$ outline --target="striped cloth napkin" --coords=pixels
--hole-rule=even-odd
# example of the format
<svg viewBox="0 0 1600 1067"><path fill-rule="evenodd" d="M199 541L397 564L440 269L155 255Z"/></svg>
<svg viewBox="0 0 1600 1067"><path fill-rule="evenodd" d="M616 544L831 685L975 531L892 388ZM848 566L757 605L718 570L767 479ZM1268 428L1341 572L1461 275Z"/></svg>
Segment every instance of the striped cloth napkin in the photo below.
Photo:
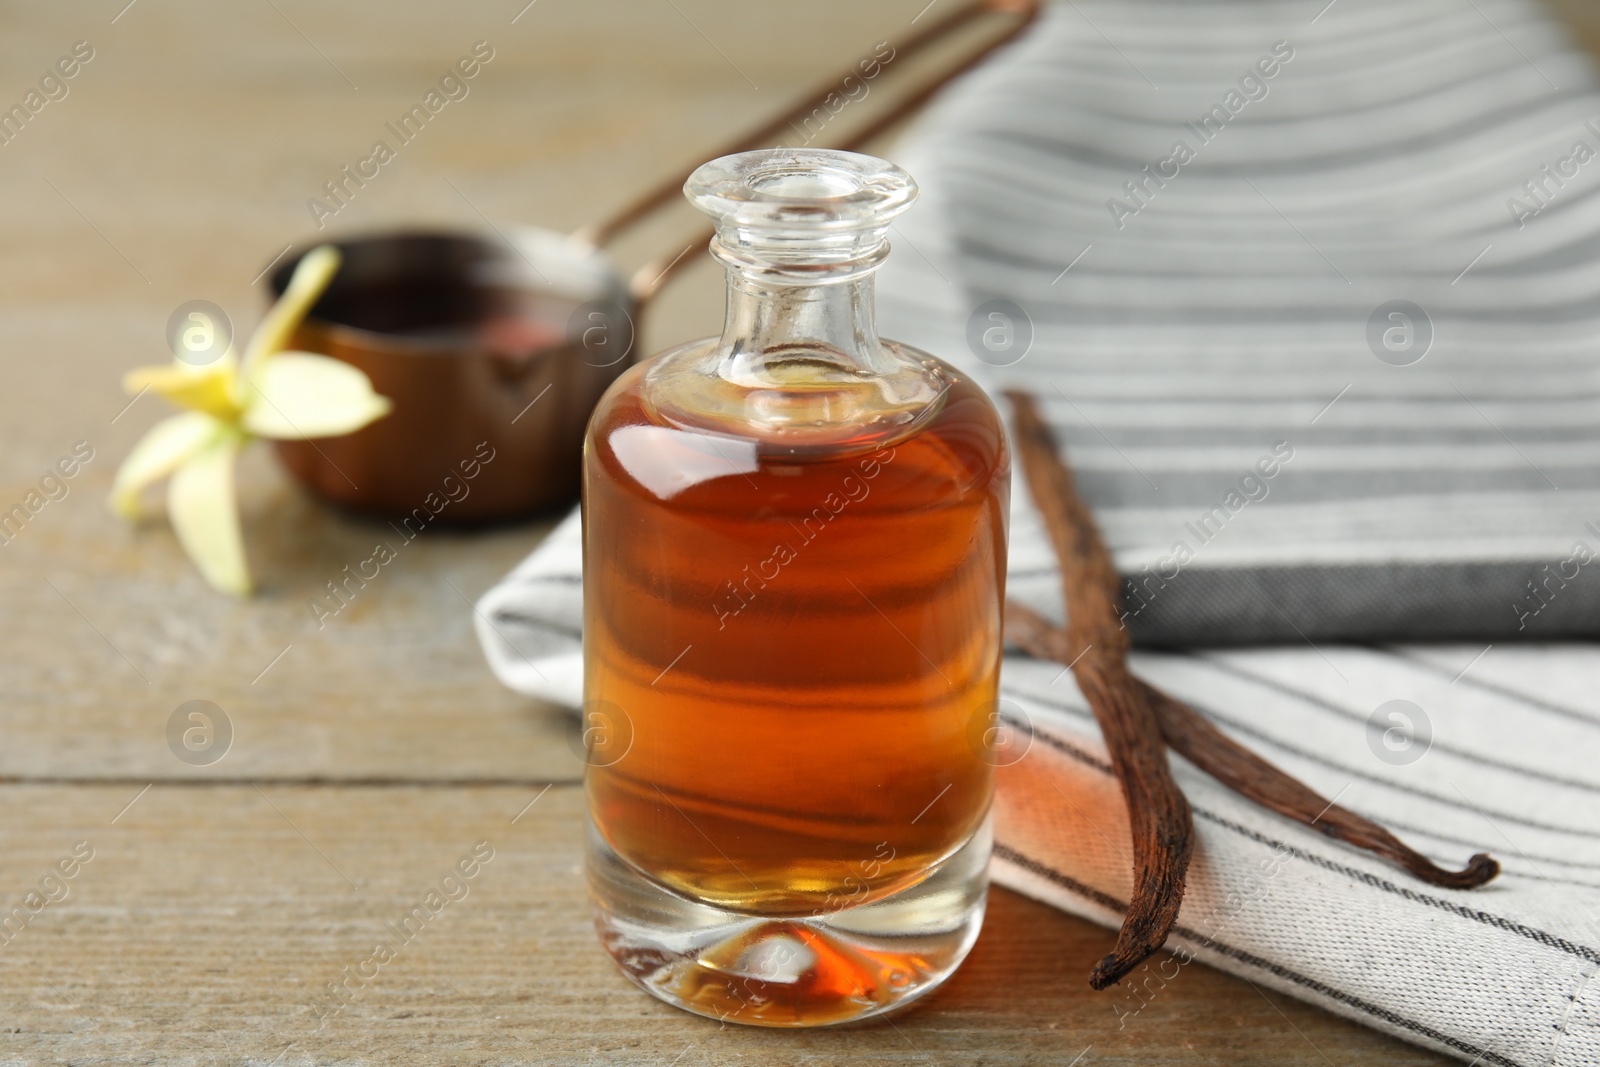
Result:
<svg viewBox="0 0 1600 1067"><path fill-rule="evenodd" d="M1043 401L1131 590L1128 626L1146 644L1589 636L1599 631L1600 531L1600 104L1593 67L1528 0L1339 0L1313 21L1325 3L1122 0L1053 6L1037 32L940 102L900 159L924 188L879 282L884 332L970 367L988 383L1032 389ZM1058 597L1053 561L1030 511L1020 510L1013 538L1012 592L1042 607Z"/></svg>
<svg viewBox="0 0 1600 1067"><path fill-rule="evenodd" d="M882 332L945 356L991 387L1024 387L1040 397L1125 577L1134 669L1330 799L1381 822L1444 866L1488 850L1505 865L1500 879L1473 892L1445 891L1241 800L1177 757L1173 768L1194 809L1198 847L1171 949L1100 997L1123 1029L1162 1025L1161 995L1195 959L1471 1063L1560 1067L1600 1064L1600 648L1569 642L1600 624L1600 443L1596 343L1600 341L1600 99L1590 62L1525 0L1084 1L1052 8L1032 34L945 94L898 157L923 184L922 202L893 228L896 251L879 279ZM1063 668L1013 654L1004 663L1001 707L1030 743L997 777L995 881L1114 927L1131 892L1126 815L1091 713ZM574 515L480 603L477 624L491 668L513 689L574 707L581 701L581 539ZM1009 591L1059 620L1060 579L1025 490L1017 486Z"/></svg>

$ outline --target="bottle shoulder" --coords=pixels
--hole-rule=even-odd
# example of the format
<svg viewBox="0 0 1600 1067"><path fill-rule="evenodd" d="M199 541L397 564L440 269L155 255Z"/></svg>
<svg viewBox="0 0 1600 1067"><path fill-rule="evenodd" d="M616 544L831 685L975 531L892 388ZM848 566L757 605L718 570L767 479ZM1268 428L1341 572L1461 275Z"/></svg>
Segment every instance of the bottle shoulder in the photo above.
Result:
<svg viewBox="0 0 1600 1067"><path fill-rule="evenodd" d="M867 418L814 425L809 433L773 429L763 418L739 419L723 408L706 417L700 411L664 410L659 397L652 397L652 372L670 371L668 385L711 340L675 348L628 370L610 388L591 419L586 447L586 478L628 483L644 495L690 508L704 486L732 480L754 491L752 503L768 491L800 486L871 457L893 457L894 479L915 487L901 502L908 506L937 506L942 499L1005 489L1009 481L1009 452L1001 417L987 394L968 376L923 351L889 342L883 344L919 366L937 385L924 404L911 412L911 418ZM755 403L771 402L771 396L760 396Z"/></svg>
<svg viewBox="0 0 1600 1067"><path fill-rule="evenodd" d="M946 409L956 404L958 421L984 423L1000 431L1000 417L986 394L962 372L918 348L886 340L879 343L889 356L889 373L860 373L801 352L782 362L767 360L768 371L757 377L725 375L727 364L717 338L705 338L667 350L629 369L612 384L596 409L592 428L616 421L641 421L690 433L750 442L763 457L797 462L890 447L941 422Z"/></svg>

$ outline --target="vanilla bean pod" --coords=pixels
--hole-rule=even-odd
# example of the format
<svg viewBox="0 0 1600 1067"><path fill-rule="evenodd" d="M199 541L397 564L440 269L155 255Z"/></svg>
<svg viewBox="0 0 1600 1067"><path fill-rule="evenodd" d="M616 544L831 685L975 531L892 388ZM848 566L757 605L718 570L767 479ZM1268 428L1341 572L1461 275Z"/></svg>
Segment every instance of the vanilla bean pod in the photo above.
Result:
<svg viewBox="0 0 1600 1067"><path fill-rule="evenodd" d="M1172 776L1157 716L1146 691L1128 671L1126 660L1128 637L1116 614L1121 581L1084 505L1075 492L1071 473L1060 458L1051 432L1028 393L1012 392L1014 438L1030 493L1046 522L1062 571L1064 591L1071 608L1066 636L1070 646L1083 649L1071 669L1099 724L1128 808L1134 868L1133 891L1115 949L1097 963L1090 974L1090 986L1100 990L1114 983L1162 946L1178 915L1193 841L1192 816L1186 799Z"/></svg>
<svg viewBox="0 0 1600 1067"><path fill-rule="evenodd" d="M1476 888L1497 876L1500 865L1485 853L1474 854L1461 872L1441 868L1374 822L1329 801L1292 776L1228 737L1190 706L1141 681L1169 747L1232 790L1266 808L1342 842L1389 859L1429 884L1450 888ZM1006 604L1006 639L1033 656L1067 663L1075 653L1068 634L1016 600Z"/></svg>

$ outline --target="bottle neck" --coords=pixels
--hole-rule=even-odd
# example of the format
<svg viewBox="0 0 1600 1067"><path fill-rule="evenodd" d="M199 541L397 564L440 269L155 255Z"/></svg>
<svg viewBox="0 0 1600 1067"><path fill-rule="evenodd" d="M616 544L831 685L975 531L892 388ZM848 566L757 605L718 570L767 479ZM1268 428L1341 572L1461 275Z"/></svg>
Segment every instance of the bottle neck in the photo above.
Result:
<svg viewBox="0 0 1600 1067"><path fill-rule="evenodd" d="M909 206L917 191L908 173L880 159L830 150L773 149L722 157L698 168L684 186L688 199L717 222L709 250L727 269L727 304L723 336L689 345L654 362L644 373L640 395L652 415L670 425L759 441L768 454L795 457L819 450L823 453L904 432L935 411L948 382L931 357L877 338L872 275L889 253L887 235L893 219Z"/></svg>
<svg viewBox="0 0 1600 1067"><path fill-rule="evenodd" d="M843 279L814 284L775 283L730 265L727 271L727 305L717 373L726 380L750 384L776 384L810 372L823 375L872 376L893 373L896 364L880 345L876 327L873 271L867 270Z"/></svg>

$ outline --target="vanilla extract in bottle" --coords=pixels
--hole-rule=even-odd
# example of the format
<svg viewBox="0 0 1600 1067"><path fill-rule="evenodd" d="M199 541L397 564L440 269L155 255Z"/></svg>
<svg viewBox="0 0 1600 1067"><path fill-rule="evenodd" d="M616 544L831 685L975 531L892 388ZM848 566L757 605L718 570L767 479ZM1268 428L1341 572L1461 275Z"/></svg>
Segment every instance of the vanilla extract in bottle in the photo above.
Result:
<svg viewBox="0 0 1600 1067"><path fill-rule="evenodd" d="M728 269L724 333L670 350L622 375L601 401L589 426L584 469L584 666L590 885L602 942L627 975L663 1000L713 1018L774 1027L846 1022L892 1010L935 987L955 970L977 936L985 902L993 760L988 749L1000 662L1009 470L1006 436L991 401L965 376L927 354L876 335L872 275L888 253L887 226L917 194L907 172L874 157L834 151L779 149L728 156L699 167L684 190L718 225L710 250Z"/></svg>

